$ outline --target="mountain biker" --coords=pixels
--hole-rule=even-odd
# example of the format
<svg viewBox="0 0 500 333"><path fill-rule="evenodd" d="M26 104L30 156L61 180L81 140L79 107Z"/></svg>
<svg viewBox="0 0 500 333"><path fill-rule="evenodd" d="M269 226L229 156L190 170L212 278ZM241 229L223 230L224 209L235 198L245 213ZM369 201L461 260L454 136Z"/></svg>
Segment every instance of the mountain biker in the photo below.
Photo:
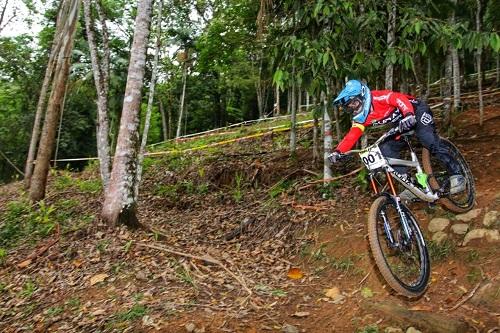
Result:
<svg viewBox="0 0 500 333"><path fill-rule="evenodd" d="M461 168L441 141L436 131L432 112L425 102L409 95L389 90L378 90L370 91L367 85L357 80L350 80L334 101L334 105L340 105L343 109L352 114L352 127L328 158L332 164L342 158L342 154L352 149L367 127L388 124L399 127L401 133L414 129L417 137L421 144L440 160L446 167L450 175L450 192L456 193L465 189L465 179L461 174ZM379 146L383 155L392 158L399 158L400 152L407 144L397 136L392 139L386 141ZM395 171L409 181L410 179L405 166L395 166Z"/></svg>

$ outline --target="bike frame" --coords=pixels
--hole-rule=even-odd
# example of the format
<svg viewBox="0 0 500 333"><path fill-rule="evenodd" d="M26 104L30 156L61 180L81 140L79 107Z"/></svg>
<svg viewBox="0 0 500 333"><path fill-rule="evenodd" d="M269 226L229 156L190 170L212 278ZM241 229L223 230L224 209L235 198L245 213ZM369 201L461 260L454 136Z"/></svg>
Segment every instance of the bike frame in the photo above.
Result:
<svg viewBox="0 0 500 333"><path fill-rule="evenodd" d="M392 195L395 199L397 211L401 218L404 236L401 240L401 243L396 240L384 212L381 214L384 221L384 228L390 246L394 248L398 248L406 246L411 240L413 233L410 228L407 217L402 208L400 201L393 179L397 180L407 189L420 199L427 202L434 202L439 199L439 195L431 189L427 181L427 176L423 172L419 160L410 143L408 137L412 133L407 133L402 136L410 150L411 160L407 160L385 157L380 151L378 145L389 137L399 133L397 128L393 128L383 135L373 144L364 149L354 150L349 151L344 155L358 153L363 162L369 171L370 177L370 181L373 191L378 195ZM417 174L423 175L425 179L425 184L422 184L423 190L414 185L407 179L394 170L393 166L404 166L417 169ZM375 181L375 175L383 170L385 172L391 193L384 192L379 190ZM378 156L379 160L374 168L370 168L370 159L365 160L364 156L372 151Z"/></svg>

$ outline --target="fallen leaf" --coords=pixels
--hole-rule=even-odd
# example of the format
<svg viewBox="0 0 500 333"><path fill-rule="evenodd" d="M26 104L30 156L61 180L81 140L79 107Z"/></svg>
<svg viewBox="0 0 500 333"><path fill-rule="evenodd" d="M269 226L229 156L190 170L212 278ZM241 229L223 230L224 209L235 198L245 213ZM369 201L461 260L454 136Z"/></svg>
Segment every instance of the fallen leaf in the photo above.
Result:
<svg viewBox="0 0 500 333"><path fill-rule="evenodd" d="M103 282L108 276L108 274L102 273L103 274L98 274L91 277L90 280L90 285L92 286L96 284L96 283Z"/></svg>
<svg viewBox="0 0 500 333"><path fill-rule="evenodd" d="M306 317L310 315L310 312L307 312L303 311L301 312L297 312L291 315L292 317L296 317L301 318Z"/></svg>
<svg viewBox="0 0 500 333"><path fill-rule="evenodd" d="M302 271L298 268L290 268L287 275L289 279L300 279L304 276L303 275Z"/></svg>
<svg viewBox="0 0 500 333"><path fill-rule="evenodd" d="M417 311L431 311L432 309L432 307L427 305L416 305L412 307L411 306L410 310Z"/></svg>
<svg viewBox="0 0 500 333"><path fill-rule="evenodd" d="M329 297L327 298L335 299L339 297L340 295L340 290L336 287L335 287L325 290L325 296Z"/></svg>
<svg viewBox="0 0 500 333"><path fill-rule="evenodd" d="M72 263L75 267L79 268L83 263L83 260L81 259L76 259L72 261Z"/></svg>
<svg viewBox="0 0 500 333"><path fill-rule="evenodd" d="M99 309L94 311L91 313L91 315L97 317L95 316L99 316L105 314L105 310L103 309Z"/></svg>
<svg viewBox="0 0 500 333"><path fill-rule="evenodd" d="M19 269L20 268L25 268L27 267L31 264L32 260L30 259L28 259L22 262L17 265Z"/></svg>

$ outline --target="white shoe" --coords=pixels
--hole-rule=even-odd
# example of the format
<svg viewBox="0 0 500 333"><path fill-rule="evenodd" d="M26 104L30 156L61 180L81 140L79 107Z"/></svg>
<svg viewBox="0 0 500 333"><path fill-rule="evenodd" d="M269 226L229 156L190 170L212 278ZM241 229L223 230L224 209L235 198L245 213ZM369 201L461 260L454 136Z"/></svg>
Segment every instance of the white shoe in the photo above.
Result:
<svg viewBox="0 0 500 333"><path fill-rule="evenodd" d="M466 178L461 175L453 175L449 178L450 186L450 194L455 194L464 191L466 188Z"/></svg>

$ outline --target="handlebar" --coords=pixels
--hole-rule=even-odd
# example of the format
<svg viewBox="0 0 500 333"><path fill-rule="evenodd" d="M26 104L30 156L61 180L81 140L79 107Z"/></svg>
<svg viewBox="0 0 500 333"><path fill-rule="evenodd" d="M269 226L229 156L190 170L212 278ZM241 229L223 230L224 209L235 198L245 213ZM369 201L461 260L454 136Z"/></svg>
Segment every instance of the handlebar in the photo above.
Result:
<svg viewBox="0 0 500 333"><path fill-rule="evenodd" d="M381 136L376 142L371 145L372 146L378 144L383 141L387 139L387 138L401 133L398 127L393 127L395 128L392 128ZM341 156L348 156L352 154L359 153L364 151L367 149L354 149L341 154Z"/></svg>

